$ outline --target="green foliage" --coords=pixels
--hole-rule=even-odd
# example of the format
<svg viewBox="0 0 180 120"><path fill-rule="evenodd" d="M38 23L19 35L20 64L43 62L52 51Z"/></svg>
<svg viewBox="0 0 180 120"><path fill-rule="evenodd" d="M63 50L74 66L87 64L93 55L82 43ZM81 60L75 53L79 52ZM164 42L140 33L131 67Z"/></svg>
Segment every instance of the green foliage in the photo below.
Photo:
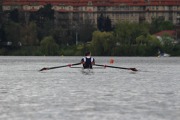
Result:
<svg viewBox="0 0 180 120"><path fill-rule="evenodd" d="M14 22L19 22L19 10L17 9L13 9L15 10L11 10L9 16L10 20L12 20Z"/></svg>
<svg viewBox="0 0 180 120"><path fill-rule="evenodd" d="M112 31L111 19L107 16L105 20L105 31L108 32Z"/></svg>
<svg viewBox="0 0 180 120"><path fill-rule="evenodd" d="M82 57L83 53L84 46L80 45L76 46L69 46L62 49L61 50L60 55L65 56L71 56L75 55L76 56L80 56L81 55Z"/></svg>
<svg viewBox="0 0 180 120"><path fill-rule="evenodd" d="M53 35L54 23L54 10L52 9L52 5L50 4L46 4L45 6L41 8L36 12L31 14L30 17L30 21L34 21L37 25L38 39L40 40L44 38L46 36L51 36Z"/></svg>
<svg viewBox="0 0 180 120"><path fill-rule="evenodd" d="M20 34L20 28L21 28L20 24L10 21L9 22L5 24L5 31L6 37L6 41L12 42L12 45L15 46L19 43L17 42L20 42L20 36L21 32Z"/></svg>
<svg viewBox="0 0 180 120"><path fill-rule="evenodd" d="M149 46L160 47L160 42L157 38L157 37L152 35L148 35L147 38L148 42L147 45Z"/></svg>
<svg viewBox="0 0 180 120"><path fill-rule="evenodd" d="M5 48L1 48L0 51L0 55L7 55L8 54L8 50Z"/></svg>
<svg viewBox="0 0 180 120"><path fill-rule="evenodd" d="M24 15L19 13L19 11L11 11L11 17L14 19L5 19L1 25L4 27L0 29L0 37L1 46L0 54L3 55L66 55L84 55L84 51L91 51L93 55L104 56L109 56L113 55L118 56L153 56L157 54L158 49L160 49L167 53L169 53L172 55L180 55L180 48L178 44L174 45L171 38L168 36L162 36L163 45L155 36L151 36L150 32L152 33L157 32L162 30L166 30L175 29L172 23L161 18L155 18L151 24L145 23L136 23L125 21L124 22L120 21L116 24L113 32L99 32L102 31L108 31L111 27L107 28L111 25L111 20L107 17L100 16L98 19L98 27L103 27L98 31L93 31L95 30L94 26L89 19L81 24L78 24L78 28L74 28L74 23L72 26L67 20L62 26L61 21L56 20L56 25L54 22L54 12L51 5L46 5L37 12L35 13L31 13L30 21L33 21L29 23L28 17L23 19L27 21L25 22L21 21L19 18L24 16L17 17L20 15ZM23 46L19 49L12 49L8 47L4 48L4 42L12 42L15 47L21 41ZM76 37L78 38L79 44L75 46ZM58 47L61 46L61 49Z"/></svg>
<svg viewBox="0 0 180 120"><path fill-rule="evenodd" d="M146 56L146 52L147 46L145 45L140 44L139 46L138 44L136 51L136 55L141 56Z"/></svg>
<svg viewBox="0 0 180 120"><path fill-rule="evenodd" d="M54 18L54 10L52 9L52 5L50 4L46 4L44 7L39 9L38 11L38 15L41 15L39 16L41 19L48 20L53 20Z"/></svg>
<svg viewBox="0 0 180 120"><path fill-rule="evenodd" d="M138 46L138 50L137 48L138 52L136 52L140 55L147 56L152 56L157 55L157 52L161 45L160 42L156 37L157 36L153 36L149 34L149 35L146 36L144 42L143 43L145 44L139 44Z"/></svg>
<svg viewBox="0 0 180 120"><path fill-rule="evenodd" d="M171 55L174 56L180 56L180 43L178 44L176 44L173 49Z"/></svg>
<svg viewBox="0 0 180 120"><path fill-rule="evenodd" d="M93 26L93 25L89 19L87 19L84 23L80 25L82 27L78 28L80 29L76 31L75 29L75 35L77 31L79 33L79 37L78 35L77 37L76 34L74 38L78 39L78 43L80 41L84 43L85 43L92 40L92 34L95 29Z"/></svg>
<svg viewBox="0 0 180 120"><path fill-rule="evenodd" d="M6 39L5 30L4 29L4 25L1 25L1 22L0 25L0 41L5 41Z"/></svg>
<svg viewBox="0 0 180 120"><path fill-rule="evenodd" d="M157 36L153 36L149 34L147 35L142 35L136 38L136 42L138 45L137 54L139 55L143 55L147 56L148 55L153 56L151 55L156 55L158 50L161 46L161 45L160 41L155 37Z"/></svg>
<svg viewBox="0 0 180 120"><path fill-rule="evenodd" d="M97 26L98 30L102 32L105 31L107 32L112 31L111 19L107 16L108 17L104 17L102 13L101 14L98 18L97 21Z"/></svg>
<svg viewBox="0 0 180 120"><path fill-rule="evenodd" d="M20 47L22 48L15 51L13 50L9 51L9 55L20 56L42 56L43 55L40 51L40 47L38 46L22 46L24 47Z"/></svg>
<svg viewBox="0 0 180 120"><path fill-rule="evenodd" d="M163 30L170 30L174 29L174 26L172 22L170 21L165 21L164 17L156 17L158 18L155 17L151 19L153 20L152 21L150 27L150 33L153 34Z"/></svg>
<svg viewBox="0 0 180 120"><path fill-rule="evenodd" d="M60 27L58 27L54 29L52 33L52 35L58 45L65 44L65 41L63 41L65 37L65 35L63 33L63 29Z"/></svg>
<svg viewBox="0 0 180 120"><path fill-rule="evenodd" d="M139 44L142 45L147 43L146 36L142 35L140 35L140 36L136 38L136 42L139 46Z"/></svg>
<svg viewBox="0 0 180 120"><path fill-rule="evenodd" d="M23 45L31 46L38 45L39 45L39 41L37 37L37 27L35 23L34 22L30 22L30 23L22 27L21 28L21 40Z"/></svg>
<svg viewBox="0 0 180 120"><path fill-rule="evenodd" d="M38 39L40 39L40 40L44 38L46 36L53 36L54 27L53 23L54 25L53 21L49 20L45 21L43 21L43 22L40 27L39 25L37 29L38 35Z"/></svg>
<svg viewBox="0 0 180 120"><path fill-rule="evenodd" d="M73 56L75 53L74 49L65 49L67 50L63 50L62 55L67 56Z"/></svg>
<svg viewBox="0 0 180 120"><path fill-rule="evenodd" d="M118 43L121 44L135 44L136 42L136 38L141 35L147 35L149 33L148 30L149 25L146 23L139 24L137 23L133 23L126 21L120 21L116 24L114 32L115 33L115 37Z"/></svg>
<svg viewBox="0 0 180 120"><path fill-rule="evenodd" d="M47 55L58 55L59 46L58 45L51 36L47 36L49 37L45 37L41 42L40 45L42 54Z"/></svg>
<svg viewBox="0 0 180 120"><path fill-rule="evenodd" d="M95 31L93 34L93 38L91 44L91 50L94 55L111 55L111 53L113 49L114 48L116 43L113 38L113 33L111 32L105 32Z"/></svg>
<svg viewBox="0 0 180 120"><path fill-rule="evenodd" d="M32 15L31 20L33 21L37 21L35 22L39 24L38 25L39 27L43 27L47 21L53 21L54 19L54 10L52 9L52 5L50 4L46 4L45 6L39 9L36 13Z"/></svg>
<svg viewBox="0 0 180 120"><path fill-rule="evenodd" d="M173 40L169 35L166 34L162 36L162 49L163 51L168 53L172 53L174 47Z"/></svg>
<svg viewBox="0 0 180 120"><path fill-rule="evenodd" d="M137 49L138 49L136 45L123 44L125 45L120 45L115 47L112 55L115 56L133 56L137 55Z"/></svg>

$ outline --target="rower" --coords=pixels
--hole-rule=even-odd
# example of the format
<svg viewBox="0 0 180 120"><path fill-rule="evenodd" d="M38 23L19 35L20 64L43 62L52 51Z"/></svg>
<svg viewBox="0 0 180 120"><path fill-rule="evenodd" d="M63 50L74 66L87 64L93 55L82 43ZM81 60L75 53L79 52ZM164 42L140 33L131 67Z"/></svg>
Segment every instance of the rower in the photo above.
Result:
<svg viewBox="0 0 180 120"><path fill-rule="evenodd" d="M86 56L81 59L81 63L83 64L83 68L86 69L92 69L92 65L96 64L95 63L95 59L92 57L91 56L91 52L86 52L85 55Z"/></svg>

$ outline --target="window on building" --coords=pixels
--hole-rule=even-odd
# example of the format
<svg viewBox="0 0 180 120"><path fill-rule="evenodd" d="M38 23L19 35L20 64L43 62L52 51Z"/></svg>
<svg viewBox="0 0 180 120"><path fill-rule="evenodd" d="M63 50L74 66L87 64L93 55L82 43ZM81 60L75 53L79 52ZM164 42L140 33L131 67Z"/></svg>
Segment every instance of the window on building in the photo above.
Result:
<svg viewBox="0 0 180 120"><path fill-rule="evenodd" d="M159 10L159 6L158 7L157 5L156 10Z"/></svg>
<svg viewBox="0 0 180 120"><path fill-rule="evenodd" d="M92 1L88 1L88 5L91 6L92 6Z"/></svg>

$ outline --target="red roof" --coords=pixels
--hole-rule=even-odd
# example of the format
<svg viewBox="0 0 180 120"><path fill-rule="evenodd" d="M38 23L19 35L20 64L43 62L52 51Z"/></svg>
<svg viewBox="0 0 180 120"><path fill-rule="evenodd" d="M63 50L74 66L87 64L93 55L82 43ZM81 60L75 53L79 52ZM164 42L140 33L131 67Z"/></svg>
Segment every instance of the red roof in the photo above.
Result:
<svg viewBox="0 0 180 120"><path fill-rule="evenodd" d="M155 6L162 5L160 6L167 5L169 6L174 5L180 5L180 0L3 0L3 4L6 5L21 5L28 4L26 5L31 4L40 4L38 5L50 4L55 5L60 4L76 6L83 6L81 5L85 6L88 5L88 2L93 2L91 3L95 6L115 6L124 4L125 5L134 6L151 5Z"/></svg>
<svg viewBox="0 0 180 120"><path fill-rule="evenodd" d="M176 31L174 30L166 30L153 34L157 36L162 36L166 34L171 35L169 36L174 37L176 35Z"/></svg>

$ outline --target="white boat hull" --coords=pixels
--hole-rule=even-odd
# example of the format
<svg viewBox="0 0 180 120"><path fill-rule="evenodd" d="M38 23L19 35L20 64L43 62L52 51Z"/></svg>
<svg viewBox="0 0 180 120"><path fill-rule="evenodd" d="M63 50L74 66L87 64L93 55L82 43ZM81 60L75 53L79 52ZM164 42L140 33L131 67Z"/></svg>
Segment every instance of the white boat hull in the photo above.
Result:
<svg viewBox="0 0 180 120"><path fill-rule="evenodd" d="M157 57L170 57L170 55L166 53L162 54L161 54Z"/></svg>

